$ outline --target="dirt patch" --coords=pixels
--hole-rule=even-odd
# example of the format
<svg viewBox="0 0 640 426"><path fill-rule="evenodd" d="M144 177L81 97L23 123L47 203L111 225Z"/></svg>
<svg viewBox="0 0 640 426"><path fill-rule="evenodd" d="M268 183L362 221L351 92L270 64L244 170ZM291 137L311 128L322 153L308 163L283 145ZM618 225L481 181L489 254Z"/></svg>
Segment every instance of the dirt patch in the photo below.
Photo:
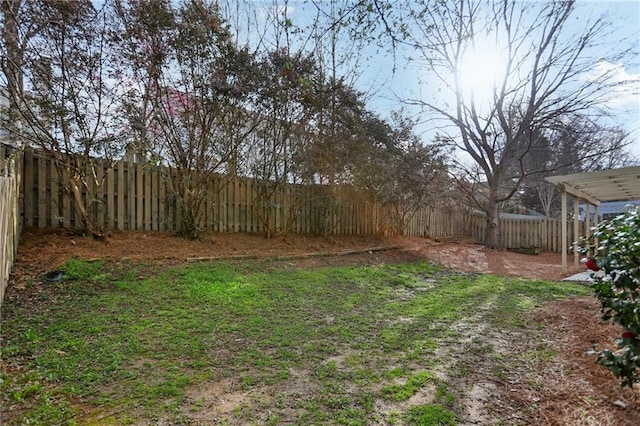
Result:
<svg viewBox="0 0 640 426"><path fill-rule="evenodd" d="M17 270L49 271L56 269L72 257L125 261L159 263L163 265L179 264L198 258L287 258L286 262L295 262L303 266L315 266L391 262L402 262L427 259L457 270L469 272L484 272L537 279L560 280L565 276L562 272L560 255L556 253L542 253L538 255L529 255L489 249L479 244L464 241L441 243L430 239L411 237L367 236L341 235L327 237L292 235L285 240L277 238L267 239L257 234L225 233L205 233L200 240L189 241L164 232L138 231L114 231L106 244L62 229L25 229L21 237L17 258ZM337 258L323 255L347 253L360 250L366 252ZM398 247L394 250L367 252L367 248Z"/></svg>
<svg viewBox="0 0 640 426"><path fill-rule="evenodd" d="M489 272L499 275L556 281L564 279L567 275L562 272L562 262L560 253L550 253L544 252L537 255L522 254L508 251L499 251L490 249L482 245L473 242L441 243L431 241L427 243L418 239L410 239L413 243L412 249L423 256L433 261L459 271L484 273Z"/></svg>
<svg viewBox="0 0 640 426"><path fill-rule="evenodd" d="M259 235L235 233L231 234L213 233L205 234L198 240L192 241L179 238L170 233L139 231L114 231L106 243L96 241L92 238L76 234L60 229L26 229L21 237L17 258L18 266L49 270L60 267L65 261L74 256L84 259L99 258L109 260L144 262L161 262L165 264L183 263L192 258L249 257L265 258L292 255L327 253L335 253L360 248L394 244L394 238L371 236L337 236L333 237L291 236L285 240L276 238L267 239Z"/></svg>

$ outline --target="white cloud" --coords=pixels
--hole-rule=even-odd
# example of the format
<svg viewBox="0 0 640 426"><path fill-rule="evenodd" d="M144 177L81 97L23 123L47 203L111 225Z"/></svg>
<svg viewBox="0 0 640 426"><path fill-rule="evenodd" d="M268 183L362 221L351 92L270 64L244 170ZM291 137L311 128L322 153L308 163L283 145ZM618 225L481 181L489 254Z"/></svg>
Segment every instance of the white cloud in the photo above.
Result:
<svg viewBox="0 0 640 426"><path fill-rule="evenodd" d="M585 80L590 81L605 80L612 84L611 92L607 98L606 104L611 107L629 107L631 106L640 107L640 74L628 72L623 64L616 64L606 61L599 61L591 72L586 76Z"/></svg>

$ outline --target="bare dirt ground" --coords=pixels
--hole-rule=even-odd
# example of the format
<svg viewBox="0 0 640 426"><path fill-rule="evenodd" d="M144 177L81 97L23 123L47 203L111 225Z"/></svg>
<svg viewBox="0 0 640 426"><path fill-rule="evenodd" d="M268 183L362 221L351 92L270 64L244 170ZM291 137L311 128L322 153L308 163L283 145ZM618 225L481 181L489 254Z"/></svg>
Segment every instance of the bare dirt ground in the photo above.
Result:
<svg viewBox="0 0 640 426"><path fill-rule="evenodd" d="M444 243L428 239L411 237L367 236L342 236L321 237L292 235L285 239L266 239L259 235L243 234L206 234L198 241L188 241L163 232L114 232L106 244L59 228L46 230L26 229L22 234L16 262L21 271L43 272L58 268L73 255L83 259L99 258L109 260L125 260L167 264L177 264L204 258L259 258L298 257L312 264L357 264L369 261L409 261L425 258L453 269L469 272L484 272L537 279L558 280L563 278L560 255L552 253L543 253L535 256L491 250L475 243L462 241ZM367 249L388 248L393 247L397 249L368 253ZM324 256L330 254L343 255L348 252L349 256ZM365 251L360 254L352 252Z"/></svg>
<svg viewBox="0 0 640 426"><path fill-rule="evenodd" d="M418 238L371 236L366 237L346 236L321 237L291 236L285 241L244 234L210 234L197 241L185 241L167 233L151 232L114 232L107 244L61 230L38 230L27 229L23 233L12 280L4 303L20 303L21 289L26 281L58 268L72 256L88 259L126 260L166 265L179 264L199 258L286 258L287 262L306 267L330 265L360 265L412 261L426 259L460 271L496 274L557 281L563 278L560 255L552 253L530 255L495 251L470 242L442 242ZM535 310L528 322L533 325L520 334L499 338L501 354L535 352L542 346L551 350L555 356L518 363L506 363L508 369L499 378L492 374L496 368L478 368L469 392L471 400L467 401L469 417L467 424L494 424L498 418L509 424L587 425L640 425L640 391L620 388L617 380L605 369L596 364L595 357L584 355L593 345L611 347L619 329L599 322L598 305L593 297L559 301Z"/></svg>

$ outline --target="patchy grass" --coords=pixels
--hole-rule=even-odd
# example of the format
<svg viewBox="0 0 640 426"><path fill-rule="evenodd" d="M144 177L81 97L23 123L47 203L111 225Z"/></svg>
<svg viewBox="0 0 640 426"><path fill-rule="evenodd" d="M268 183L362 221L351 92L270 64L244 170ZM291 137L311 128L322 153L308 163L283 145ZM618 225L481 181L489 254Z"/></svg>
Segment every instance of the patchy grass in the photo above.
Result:
<svg viewBox="0 0 640 426"><path fill-rule="evenodd" d="M178 267L143 278L132 268L73 259L66 264L64 281L51 285L50 295L34 306L4 305L2 336L2 417L15 424L121 424L150 422L232 424L326 423L345 424L453 424L464 417L464 407L458 402L466 390L452 388L437 374L448 361L437 355L439 347L466 334L458 325L480 315L492 328L525 327L524 313L550 300L588 293L586 288L574 285L447 272L430 263L279 271L278 264L217 263ZM543 350L528 357L553 356Z"/></svg>

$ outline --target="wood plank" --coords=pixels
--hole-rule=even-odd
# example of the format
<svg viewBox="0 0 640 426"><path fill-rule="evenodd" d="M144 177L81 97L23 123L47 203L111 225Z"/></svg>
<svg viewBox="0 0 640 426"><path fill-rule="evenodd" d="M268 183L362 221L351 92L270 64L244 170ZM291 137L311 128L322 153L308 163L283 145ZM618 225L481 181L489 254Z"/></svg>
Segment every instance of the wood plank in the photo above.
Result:
<svg viewBox="0 0 640 426"><path fill-rule="evenodd" d="M227 224L228 224L227 217L228 219L228 199L227 195L228 187L228 180L226 176L222 176L220 181L221 185L220 192L220 204L219 227L219 232L228 232Z"/></svg>
<svg viewBox="0 0 640 426"><path fill-rule="evenodd" d="M224 211L223 215L224 219L224 224L222 232L232 232L233 229L232 224L233 219L232 208L232 200L231 193L233 184L230 177L225 176L224 181L224 187L223 191L224 201Z"/></svg>
<svg viewBox="0 0 640 426"><path fill-rule="evenodd" d="M183 229L182 224L182 220L184 207L178 198L174 193L173 201L170 207L173 209L173 213L170 217L172 218L173 222L172 230L176 231L180 231Z"/></svg>
<svg viewBox="0 0 640 426"><path fill-rule="evenodd" d="M115 184L116 176L116 169L115 171L116 164L110 163L108 170L107 168L105 183L104 183L106 203L106 209L105 216L108 228L110 229L114 229L116 225L116 210L115 206L116 196Z"/></svg>
<svg viewBox="0 0 640 426"><path fill-rule="evenodd" d="M254 233L258 232L257 227L255 213L255 190L254 186L256 181L252 179L247 179L247 202L248 226L249 232Z"/></svg>
<svg viewBox="0 0 640 426"><path fill-rule="evenodd" d="M206 201L205 205L206 207L205 214L205 218L206 228L207 232L213 232L214 228L214 219L215 197L215 175L210 177L207 187Z"/></svg>
<svg viewBox="0 0 640 426"><path fill-rule="evenodd" d="M252 220L251 209L252 200L250 195L250 179L246 178L243 178L243 190L244 208L244 212L245 232L250 233L254 232L252 225L253 224Z"/></svg>
<svg viewBox="0 0 640 426"><path fill-rule="evenodd" d="M114 195L117 197L116 202L117 207L116 220L116 225L118 230L125 230L125 218L126 212L125 210L126 206L125 202L126 198L125 170L126 165L124 161L120 160L116 165L117 169L116 177L117 189L117 193Z"/></svg>
<svg viewBox="0 0 640 426"><path fill-rule="evenodd" d="M160 224L158 211L159 191L159 175L158 170L147 170L147 175L150 179L151 190L150 197L151 210L150 227L153 230L158 231Z"/></svg>
<svg viewBox="0 0 640 426"><path fill-rule="evenodd" d="M158 194L159 198L158 205L158 214L159 222L158 229L166 231L169 229L168 225L167 216L168 218L167 209L167 205L166 201L167 197L167 189L166 182L163 169L158 169L158 180L159 190Z"/></svg>
<svg viewBox="0 0 640 426"><path fill-rule="evenodd" d="M236 175L233 178L233 224L234 224L233 231L238 232L240 231L240 227L239 220L240 222L239 201L240 192L239 183L239 179Z"/></svg>
<svg viewBox="0 0 640 426"><path fill-rule="evenodd" d="M24 220L25 226L30 227L34 226L34 198L35 200L34 191L34 153L32 149L25 149L24 156L24 197Z"/></svg>
<svg viewBox="0 0 640 426"><path fill-rule="evenodd" d="M48 175L47 170L50 165L48 160L43 156L38 156L37 179L37 195L38 199L37 204L38 208L37 219L37 226L40 228L44 228L48 226L47 219L47 214L50 209L50 204L47 195L47 181Z"/></svg>
<svg viewBox="0 0 640 426"><path fill-rule="evenodd" d="M108 214L106 204L104 189L105 189L106 181L105 172L106 160L97 160L95 163L95 185L93 201L95 210L96 224L99 226L106 226L108 219Z"/></svg>
<svg viewBox="0 0 640 426"><path fill-rule="evenodd" d="M128 181L127 190L128 218L127 229L132 230L136 230L136 167L134 162L131 160L126 163L127 165L127 183Z"/></svg>
<svg viewBox="0 0 640 426"><path fill-rule="evenodd" d="M67 167L63 167L62 170L62 223L65 228L72 228L72 211L73 207L72 202L72 196L70 190L70 175Z"/></svg>
<svg viewBox="0 0 640 426"><path fill-rule="evenodd" d="M60 188L59 175L55 167L51 161L50 179L51 195L51 227L59 227L63 224L60 209L61 204L60 201Z"/></svg>
<svg viewBox="0 0 640 426"><path fill-rule="evenodd" d="M242 178L235 176L236 186L235 190L237 215L238 219L236 232L246 232L245 227L246 223L244 219L245 213L245 207L246 205L244 199L244 187Z"/></svg>
<svg viewBox="0 0 640 426"><path fill-rule="evenodd" d="M86 187L81 189L82 193L82 199L89 218L97 223L97 218L95 198L96 190L95 180L93 175L94 167L90 161L84 164L83 170L86 175L85 177ZM76 226L80 226L81 217L80 212L76 209L77 217Z"/></svg>
<svg viewBox="0 0 640 426"><path fill-rule="evenodd" d="M150 172L149 174L143 167L141 167L144 183L143 203L144 209L144 230L151 230L152 228L151 224L152 210L152 198L151 190L152 189Z"/></svg>
<svg viewBox="0 0 640 426"><path fill-rule="evenodd" d="M136 215L135 228L133 229L140 230L144 230L144 180L143 165L140 163L135 163L135 186L136 208Z"/></svg>

